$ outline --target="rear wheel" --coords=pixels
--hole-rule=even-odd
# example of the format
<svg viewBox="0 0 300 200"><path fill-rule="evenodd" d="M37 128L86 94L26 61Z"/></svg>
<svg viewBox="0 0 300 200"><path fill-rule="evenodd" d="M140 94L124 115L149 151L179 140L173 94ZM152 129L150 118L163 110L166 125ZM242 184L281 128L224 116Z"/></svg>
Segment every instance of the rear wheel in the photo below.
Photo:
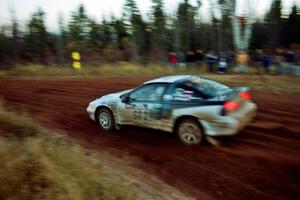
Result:
<svg viewBox="0 0 300 200"><path fill-rule="evenodd" d="M105 108L101 108L97 113L96 118L97 122L101 129L102 128L104 130L109 132L113 130L114 128L114 118L112 114L109 110Z"/></svg>
<svg viewBox="0 0 300 200"><path fill-rule="evenodd" d="M184 119L179 123L177 131L179 137L182 142L187 145L193 145L201 143L203 140L203 132L199 124L196 120L190 119Z"/></svg>

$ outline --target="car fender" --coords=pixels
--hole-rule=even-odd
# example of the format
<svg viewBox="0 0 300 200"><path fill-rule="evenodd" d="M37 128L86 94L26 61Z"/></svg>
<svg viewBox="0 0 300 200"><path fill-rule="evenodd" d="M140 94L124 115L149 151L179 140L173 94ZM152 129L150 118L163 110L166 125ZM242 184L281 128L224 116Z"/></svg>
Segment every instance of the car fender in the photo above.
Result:
<svg viewBox="0 0 300 200"><path fill-rule="evenodd" d="M104 107L110 110L112 113L116 122L115 124L117 124L119 121L117 110L117 104L121 102L120 96L127 93L131 91L133 89L127 90L126 90L116 93L109 94L101 97L90 103L95 107L95 114L94 112L95 116L99 108Z"/></svg>
<svg viewBox="0 0 300 200"><path fill-rule="evenodd" d="M218 120L219 115L223 107L220 105L212 105L208 106L197 106L193 107L183 108L174 109L172 112L172 117L173 119L172 126L174 129L176 121L183 116L189 117L193 117L197 119L202 126L204 130L204 132L206 131L205 128L204 124L207 122L212 122Z"/></svg>

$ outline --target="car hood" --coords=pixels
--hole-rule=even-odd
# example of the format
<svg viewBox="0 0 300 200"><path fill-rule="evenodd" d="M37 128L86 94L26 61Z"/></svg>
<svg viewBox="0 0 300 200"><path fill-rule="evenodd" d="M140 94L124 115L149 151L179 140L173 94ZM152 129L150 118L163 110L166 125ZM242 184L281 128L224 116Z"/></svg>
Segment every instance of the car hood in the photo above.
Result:
<svg viewBox="0 0 300 200"><path fill-rule="evenodd" d="M132 89L128 90L126 90L115 93L108 94L101 97L92 102L92 104L106 104L108 102L117 101L120 97L122 95L127 93L131 91Z"/></svg>

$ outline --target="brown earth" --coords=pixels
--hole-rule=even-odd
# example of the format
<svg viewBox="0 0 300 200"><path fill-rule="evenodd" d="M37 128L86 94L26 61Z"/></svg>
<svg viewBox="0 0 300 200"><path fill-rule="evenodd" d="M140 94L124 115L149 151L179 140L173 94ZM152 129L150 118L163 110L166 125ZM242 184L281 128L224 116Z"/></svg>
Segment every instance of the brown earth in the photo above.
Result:
<svg viewBox="0 0 300 200"><path fill-rule="evenodd" d="M200 199L226 199L230 200L239 199L300 199L300 107L300 96L295 94L275 94L258 91L253 92L254 99L259 108L258 114L255 122L251 124L237 136L226 138L219 138L222 144L219 148L207 145L189 147L182 144L174 134L151 130L132 127L126 127L116 133L108 134L101 131L88 117L85 109L89 101L105 94L134 87L152 77L141 77L137 78L127 77L103 77L99 78L32 78L22 79L10 78L0 79L0 94L9 109L21 112L28 112L34 118L49 128L63 130L71 137L83 141L85 147L112 153L118 157L126 159L131 165L159 177L168 184L177 188L188 195Z"/></svg>

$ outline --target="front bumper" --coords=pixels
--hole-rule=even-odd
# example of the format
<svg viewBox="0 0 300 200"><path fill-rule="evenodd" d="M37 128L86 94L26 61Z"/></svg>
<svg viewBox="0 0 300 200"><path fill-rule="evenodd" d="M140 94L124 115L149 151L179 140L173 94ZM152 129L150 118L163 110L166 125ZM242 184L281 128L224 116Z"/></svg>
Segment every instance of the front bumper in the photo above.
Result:
<svg viewBox="0 0 300 200"><path fill-rule="evenodd" d="M203 121L201 120L200 122L204 128L206 135L211 136L227 136L234 135L238 133L246 126L252 121L256 114L257 107L255 103L249 102L245 107L236 113L230 116L221 116L216 119L209 121Z"/></svg>
<svg viewBox="0 0 300 200"><path fill-rule="evenodd" d="M95 110L91 110L87 108L87 112L90 118L94 121L95 121Z"/></svg>

